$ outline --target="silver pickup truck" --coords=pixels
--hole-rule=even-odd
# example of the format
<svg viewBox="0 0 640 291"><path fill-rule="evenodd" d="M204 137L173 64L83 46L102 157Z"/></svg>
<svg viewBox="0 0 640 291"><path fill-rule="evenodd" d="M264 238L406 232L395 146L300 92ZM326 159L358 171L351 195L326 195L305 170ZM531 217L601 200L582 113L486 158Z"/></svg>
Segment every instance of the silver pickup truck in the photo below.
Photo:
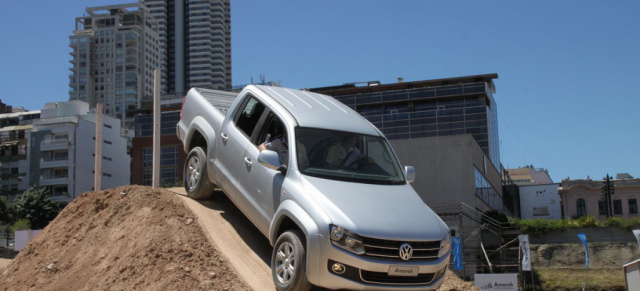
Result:
<svg viewBox="0 0 640 291"><path fill-rule="evenodd" d="M202 200L210 196L214 188L219 187L268 239L273 247L271 265L273 280L278 290L308 290L314 285L329 289L372 290L436 290L443 282L450 258L450 236L448 227L421 199L410 185L416 175L412 166L402 168L384 135L363 117L332 97L305 91L275 87L250 85L237 95L226 92L194 88L189 91L184 100L177 132L188 154L184 170L184 184L189 197Z"/></svg>

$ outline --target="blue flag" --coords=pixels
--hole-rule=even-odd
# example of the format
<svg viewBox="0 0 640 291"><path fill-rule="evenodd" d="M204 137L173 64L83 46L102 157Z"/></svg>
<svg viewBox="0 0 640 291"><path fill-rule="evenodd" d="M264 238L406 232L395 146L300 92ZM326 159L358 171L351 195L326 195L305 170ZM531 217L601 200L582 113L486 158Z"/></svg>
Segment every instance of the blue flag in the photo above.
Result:
<svg viewBox="0 0 640 291"><path fill-rule="evenodd" d="M462 270L463 268L463 262L461 246L460 239L459 237L453 237L452 236L451 241L453 252L454 271L455 270Z"/></svg>
<svg viewBox="0 0 640 291"><path fill-rule="evenodd" d="M587 239L586 234L582 233L581 234L577 234L577 235L583 243L585 247L585 268L588 268L589 256L588 250Z"/></svg>

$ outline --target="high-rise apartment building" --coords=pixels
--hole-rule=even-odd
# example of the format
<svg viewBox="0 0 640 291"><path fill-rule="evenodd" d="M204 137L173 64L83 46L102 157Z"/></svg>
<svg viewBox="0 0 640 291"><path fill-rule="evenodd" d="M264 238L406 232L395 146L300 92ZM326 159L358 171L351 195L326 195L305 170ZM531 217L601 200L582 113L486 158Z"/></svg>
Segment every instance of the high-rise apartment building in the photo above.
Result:
<svg viewBox="0 0 640 291"><path fill-rule="evenodd" d="M159 38L161 50L164 57L161 66L163 71L162 92L183 95L192 87L197 87L230 91L232 86L231 77L231 23L230 4L229 0L143 0L153 17L158 20L160 33Z"/></svg>
<svg viewBox="0 0 640 291"><path fill-rule="evenodd" d="M151 15L142 3L126 4L86 8L86 16L76 18L75 30L70 38L70 45L72 52L70 83L70 100L78 100L87 102L92 109L96 103L102 103L106 115L122 120L124 125L128 127L132 126L133 118L126 116L126 111L139 108L142 101L151 100L153 96L153 70L161 67L163 57L160 51L158 22Z"/></svg>

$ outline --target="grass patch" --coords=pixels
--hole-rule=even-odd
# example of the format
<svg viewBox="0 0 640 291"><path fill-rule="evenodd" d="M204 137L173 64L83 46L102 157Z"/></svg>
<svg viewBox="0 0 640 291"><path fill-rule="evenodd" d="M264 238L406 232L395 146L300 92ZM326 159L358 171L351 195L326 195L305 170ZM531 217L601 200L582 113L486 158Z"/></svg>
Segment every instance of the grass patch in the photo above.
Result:
<svg viewBox="0 0 640 291"><path fill-rule="evenodd" d="M582 284L585 278L585 268L535 268L542 286L543 290L582 290ZM626 290L624 272L622 268L613 268L609 269L588 269L587 290Z"/></svg>

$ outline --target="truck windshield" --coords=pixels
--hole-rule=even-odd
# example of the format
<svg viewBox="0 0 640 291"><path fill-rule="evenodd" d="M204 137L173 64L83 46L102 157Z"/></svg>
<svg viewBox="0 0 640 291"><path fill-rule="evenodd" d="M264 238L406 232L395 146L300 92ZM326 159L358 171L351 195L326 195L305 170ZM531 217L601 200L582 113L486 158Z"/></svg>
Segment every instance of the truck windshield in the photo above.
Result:
<svg viewBox="0 0 640 291"><path fill-rule="evenodd" d="M354 133L313 128L297 127L295 133L298 167L302 174L321 178L354 182L381 184L404 184L405 180L398 162L387 141L383 137L365 135Z"/></svg>

